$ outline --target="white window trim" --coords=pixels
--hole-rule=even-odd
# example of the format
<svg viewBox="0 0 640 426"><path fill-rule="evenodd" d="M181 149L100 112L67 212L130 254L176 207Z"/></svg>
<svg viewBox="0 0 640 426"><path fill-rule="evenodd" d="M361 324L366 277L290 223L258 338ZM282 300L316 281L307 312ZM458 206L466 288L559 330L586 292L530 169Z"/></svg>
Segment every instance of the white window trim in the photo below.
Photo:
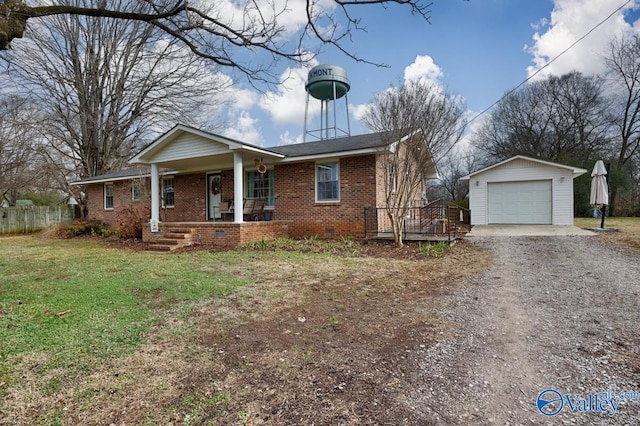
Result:
<svg viewBox="0 0 640 426"><path fill-rule="evenodd" d="M268 178L271 184L269 186L273 194L271 197L273 201L273 204L269 205L270 204L265 204L264 208L267 210L271 209L272 210L274 209L275 201L275 177L273 168L268 168L267 171L269 173ZM245 197L249 197L249 188L250 180L252 176L256 172L249 170L245 172L244 179L244 184L243 193ZM267 202L270 197L267 197Z"/></svg>
<svg viewBox="0 0 640 426"><path fill-rule="evenodd" d="M132 180L131 193L132 191L132 201L138 201L142 199L141 193L142 191L142 186L141 182L136 180ZM136 193L135 188L137 187L138 189L138 197L136 197Z"/></svg>
<svg viewBox="0 0 640 426"><path fill-rule="evenodd" d="M389 181L388 183L390 186L391 193L396 193L397 191L398 182L397 175L397 170L395 164L390 163L389 165L388 172L388 177Z"/></svg>
<svg viewBox="0 0 640 426"><path fill-rule="evenodd" d="M315 162L314 167L314 181L315 203L338 203L341 201L340 178L340 159L327 159L329 160L319 161ZM318 167L321 165L332 165L337 164L337 199L320 200L318 197Z"/></svg>
<svg viewBox="0 0 640 426"><path fill-rule="evenodd" d="M115 186L113 182L105 182L103 185L103 204L104 210L114 210L115 201L114 196L115 190ZM107 186L111 186L111 207L107 207Z"/></svg>
<svg viewBox="0 0 640 426"><path fill-rule="evenodd" d="M163 176L161 180L161 198L162 208L174 208L175 206L175 178L172 176ZM165 190L164 188L165 184L165 180L169 180L170 178L173 182L173 185L174 203L170 205L165 205L164 194L165 196Z"/></svg>

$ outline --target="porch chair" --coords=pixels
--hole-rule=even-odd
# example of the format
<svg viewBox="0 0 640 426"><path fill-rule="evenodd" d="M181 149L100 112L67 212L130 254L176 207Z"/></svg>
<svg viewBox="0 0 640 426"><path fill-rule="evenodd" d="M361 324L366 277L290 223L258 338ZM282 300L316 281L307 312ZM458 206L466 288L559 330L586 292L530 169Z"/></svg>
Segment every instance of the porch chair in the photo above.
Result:
<svg viewBox="0 0 640 426"><path fill-rule="evenodd" d="M253 210L255 202L255 198L247 198L244 200L243 211L243 220L247 221L249 220L253 220Z"/></svg>
<svg viewBox="0 0 640 426"><path fill-rule="evenodd" d="M265 199L259 198L261 199L256 199L254 203L253 214L253 220L259 221L263 220L263 214L266 201Z"/></svg>
<svg viewBox="0 0 640 426"><path fill-rule="evenodd" d="M233 216L234 211L233 206L233 202L222 201L219 206L221 217L223 221L226 221L228 216L234 217Z"/></svg>

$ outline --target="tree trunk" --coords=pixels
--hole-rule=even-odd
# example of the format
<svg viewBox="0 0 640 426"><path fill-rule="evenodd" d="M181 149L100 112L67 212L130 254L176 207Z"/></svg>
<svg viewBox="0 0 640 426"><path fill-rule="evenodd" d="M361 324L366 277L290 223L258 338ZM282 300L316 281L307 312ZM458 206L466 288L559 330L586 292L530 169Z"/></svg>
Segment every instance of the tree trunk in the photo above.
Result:
<svg viewBox="0 0 640 426"><path fill-rule="evenodd" d="M403 238L404 218L400 219L396 217L391 218L394 236L394 240L396 247L400 248L404 247Z"/></svg>

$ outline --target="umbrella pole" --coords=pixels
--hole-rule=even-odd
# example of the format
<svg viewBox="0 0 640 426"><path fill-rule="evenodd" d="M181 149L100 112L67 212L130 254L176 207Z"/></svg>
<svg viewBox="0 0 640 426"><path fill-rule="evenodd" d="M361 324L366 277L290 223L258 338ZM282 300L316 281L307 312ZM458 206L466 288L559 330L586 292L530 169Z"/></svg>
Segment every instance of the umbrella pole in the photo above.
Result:
<svg viewBox="0 0 640 426"><path fill-rule="evenodd" d="M601 223L600 228L603 229L604 229L605 216L606 212L606 206L602 206L600 210L601 212Z"/></svg>

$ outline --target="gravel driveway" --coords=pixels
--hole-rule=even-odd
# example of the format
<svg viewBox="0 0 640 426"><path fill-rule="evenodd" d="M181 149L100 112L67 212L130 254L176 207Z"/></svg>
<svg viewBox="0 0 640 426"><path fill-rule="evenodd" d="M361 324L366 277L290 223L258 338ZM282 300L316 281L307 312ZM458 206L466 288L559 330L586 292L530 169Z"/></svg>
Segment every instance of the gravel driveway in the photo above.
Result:
<svg viewBox="0 0 640 426"><path fill-rule="evenodd" d="M477 237L473 241L494 253L493 266L482 275L452 294L448 309L442 314L455 325L455 336L425 350L426 354L420 364L420 385L406 403L422 415L425 424L496 424L505 425L528 424L640 424L640 256L637 252L604 244L595 237L575 236L550 237ZM610 390L614 392L636 392L626 396L630 400L615 406L615 412L602 393L595 400L595 394ZM552 401L558 393L562 398L543 407L549 413L560 410L556 416L544 416L536 405L540 393L548 389L556 390L542 395L540 401Z"/></svg>

